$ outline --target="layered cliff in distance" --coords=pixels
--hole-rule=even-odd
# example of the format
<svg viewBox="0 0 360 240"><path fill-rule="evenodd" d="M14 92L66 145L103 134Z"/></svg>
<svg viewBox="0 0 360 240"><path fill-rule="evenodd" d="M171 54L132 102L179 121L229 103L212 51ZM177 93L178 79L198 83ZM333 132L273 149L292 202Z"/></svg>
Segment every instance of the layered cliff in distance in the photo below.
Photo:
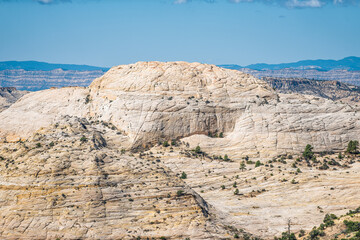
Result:
<svg viewBox="0 0 360 240"><path fill-rule="evenodd" d="M260 64L253 64L246 66L241 66L232 64L224 65L219 65L222 67L237 70L251 74L259 78L265 77L282 78L300 78L333 81L338 81L353 85L360 86L360 57L349 57L339 60L304 60L292 63L272 64L258 63Z"/></svg>
<svg viewBox="0 0 360 240"><path fill-rule="evenodd" d="M0 87L0 112L9 107L14 103L20 98L29 92L25 91L20 91L13 87Z"/></svg>
<svg viewBox="0 0 360 240"><path fill-rule="evenodd" d="M270 70L263 70L243 69L239 69L239 70L250 74L256 77L260 78L264 77L283 78L302 78L314 80L339 81L351 85L360 86L360 71L336 70L325 71L313 70L302 70L292 69Z"/></svg>
<svg viewBox="0 0 360 240"><path fill-rule="evenodd" d="M52 64L41 62L30 61L24 62L8 61L10 62L0 62L0 87L15 87L20 90L36 91L46 89L53 87L80 86L88 86L94 79L103 75L107 68L96 67L84 65L58 64Z"/></svg>
<svg viewBox="0 0 360 240"><path fill-rule="evenodd" d="M337 81L325 81L315 80L296 78L283 78L263 77L262 79L266 81L267 83L278 91L282 93L286 93L288 94L293 93L297 93L311 95L325 98L330 99L335 101L338 100L348 102L360 102L360 87L347 84Z"/></svg>
<svg viewBox="0 0 360 240"><path fill-rule="evenodd" d="M343 155L349 141L358 139L360 132L360 106L355 102L347 103L309 95L278 93L265 81L239 71L220 68L213 65L181 62L140 62L135 64L112 67L107 73L93 81L89 87L69 87L29 93L0 113L0 167L2 171L0 179L0 236L5 239L28 238L59 239L134 239L139 238L196 239L251 238L251 234L270 239L284 231L290 217L294 224L293 231L308 230L320 223L327 212L341 213L358 206L359 162L356 154ZM318 153L308 160L301 156L307 144L311 144Z"/></svg>

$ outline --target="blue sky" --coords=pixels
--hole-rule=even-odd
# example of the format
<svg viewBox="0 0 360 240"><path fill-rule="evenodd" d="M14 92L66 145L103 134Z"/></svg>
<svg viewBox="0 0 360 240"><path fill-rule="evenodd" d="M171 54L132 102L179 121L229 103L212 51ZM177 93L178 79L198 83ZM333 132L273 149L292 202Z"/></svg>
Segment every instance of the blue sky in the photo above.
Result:
<svg viewBox="0 0 360 240"><path fill-rule="evenodd" d="M276 63L296 61L304 59L339 59L349 56L360 56L360 13L359 0L229 0L75 0L0 0L0 61L15 60L33 60L60 63L86 64L100 66L109 66L132 63L139 61L183 61L219 64L233 64L246 65L259 62Z"/></svg>

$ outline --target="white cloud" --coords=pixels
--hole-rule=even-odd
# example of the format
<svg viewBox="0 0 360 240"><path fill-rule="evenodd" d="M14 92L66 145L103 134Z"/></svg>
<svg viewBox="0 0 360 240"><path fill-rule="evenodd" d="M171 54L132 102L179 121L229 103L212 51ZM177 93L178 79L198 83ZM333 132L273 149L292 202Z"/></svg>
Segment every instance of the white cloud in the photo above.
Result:
<svg viewBox="0 0 360 240"><path fill-rule="evenodd" d="M318 0L288 0L290 1L286 2L286 6L290 8L315 8L322 7L324 4L325 3Z"/></svg>

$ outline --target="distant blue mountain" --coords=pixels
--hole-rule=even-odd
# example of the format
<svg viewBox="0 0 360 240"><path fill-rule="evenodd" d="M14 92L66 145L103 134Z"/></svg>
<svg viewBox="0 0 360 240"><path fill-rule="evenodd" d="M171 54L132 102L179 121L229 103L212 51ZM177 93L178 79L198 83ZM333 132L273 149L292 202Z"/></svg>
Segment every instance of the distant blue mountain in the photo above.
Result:
<svg viewBox="0 0 360 240"><path fill-rule="evenodd" d="M263 63L253 64L247 66L231 65L218 65L221 67L232 69L236 69L247 68L255 70L278 70L287 68L294 69L303 70L310 69L314 69L322 71L327 71L337 69L342 69L352 71L360 71L360 57L351 56L340 60L304 60L292 63L270 64Z"/></svg>
<svg viewBox="0 0 360 240"><path fill-rule="evenodd" d="M31 61L6 61L4 62L0 62L0 71L2 70L6 70L21 69L29 71L50 71L56 69L68 70L85 71L97 71L95 70L107 71L109 68L90 66L86 65L64 64L55 64L43 62Z"/></svg>

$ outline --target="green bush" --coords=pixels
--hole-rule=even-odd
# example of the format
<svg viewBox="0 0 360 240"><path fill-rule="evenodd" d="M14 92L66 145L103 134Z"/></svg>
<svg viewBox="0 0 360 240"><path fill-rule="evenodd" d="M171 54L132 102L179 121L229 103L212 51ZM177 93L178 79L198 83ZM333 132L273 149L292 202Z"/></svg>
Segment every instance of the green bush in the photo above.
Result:
<svg viewBox="0 0 360 240"><path fill-rule="evenodd" d="M179 197L183 195L184 195L184 191L182 190L178 190L177 193L178 198Z"/></svg>
<svg viewBox="0 0 360 240"><path fill-rule="evenodd" d="M198 146L194 149L195 153L200 154L202 152L200 146Z"/></svg>
<svg viewBox="0 0 360 240"><path fill-rule="evenodd" d="M327 227L335 225L334 221L332 220L337 219L337 216L333 214L326 214L324 218L323 222L325 225L325 227Z"/></svg>
<svg viewBox="0 0 360 240"><path fill-rule="evenodd" d="M303 157L307 160L309 160L313 158L314 157L313 148L310 144L307 144L303 153Z"/></svg>
<svg viewBox="0 0 360 240"><path fill-rule="evenodd" d="M83 135L80 139L81 142L86 142L87 140L88 139L84 136Z"/></svg>
<svg viewBox="0 0 360 240"><path fill-rule="evenodd" d="M184 172L183 171L180 178L182 179L186 179L187 178L187 174Z"/></svg>
<svg viewBox="0 0 360 240"><path fill-rule="evenodd" d="M359 142L356 140L352 141L352 139L348 144L346 152L349 153L354 154L358 152L357 149L359 145Z"/></svg>
<svg viewBox="0 0 360 240"><path fill-rule="evenodd" d="M245 161L242 161L240 164L240 168L239 169L243 171L244 170L246 170L246 166Z"/></svg>
<svg viewBox="0 0 360 240"><path fill-rule="evenodd" d="M352 221L344 220L344 224L345 224L347 228L347 232L350 233L348 232L353 232L360 231L360 222L356 222Z"/></svg>
<svg viewBox="0 0 360 240"><path fill-rule="evenodd" d="M296 237L294 233L290 233L290 234L287 232L283 232L281 237L279 238L276 237L273 239L278 240L296 240Z"/></svg>
<svg viewBox="0 0 360 240"><path fill-rule="evenodd" d="M258 167L262 165L262 163L258 160L255 164L255 168Z"/></svg>
<svg viewBox="0 0 360 240"><path fill-rule="evenodd" d="M164 146L162 147L166 147L170 146L168 142L169 141L164 141L162 145Z"/></svg>

